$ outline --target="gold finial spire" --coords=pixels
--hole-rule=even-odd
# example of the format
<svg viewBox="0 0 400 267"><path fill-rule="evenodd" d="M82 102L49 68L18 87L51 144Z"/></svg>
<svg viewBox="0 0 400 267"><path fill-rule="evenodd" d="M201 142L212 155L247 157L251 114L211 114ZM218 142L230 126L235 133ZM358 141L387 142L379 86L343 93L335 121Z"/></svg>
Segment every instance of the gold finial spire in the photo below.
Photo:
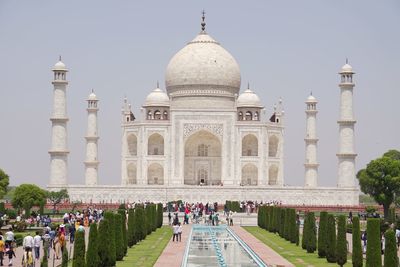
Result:
<svg viewBox="0 0 400 267"><path fill-rule="evenodd" d="M346 56L346 64L348 64L348 58Z"/></svg>
<svg viewBox="0 0 400 267"><path fill-rule="evenodd" d="M205 12L203 9L202 14L202 19L201 26L202 32L205 32L205 25L206 27L205 18Z"/></svg>
<svg viewBox="0 0 400 267"><path fill-rule="evenodd" d="M157 79L157 88L159 88L159 81Z"/></svg>
<svg viewBox="0 0 400 267"><path fill-rule="evenodd" d="M60 54L59 57L59 61L62 61L62 58Z"/></svg>

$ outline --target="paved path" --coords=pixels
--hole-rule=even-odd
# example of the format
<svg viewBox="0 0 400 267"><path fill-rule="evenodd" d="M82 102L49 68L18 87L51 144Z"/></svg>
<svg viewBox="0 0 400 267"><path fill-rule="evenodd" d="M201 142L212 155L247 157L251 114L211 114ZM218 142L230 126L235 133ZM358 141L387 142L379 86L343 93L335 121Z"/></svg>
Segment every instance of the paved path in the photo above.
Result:
<svg viewBox="0 0 400 267"><path fill-rule="evenodd" d="M170 241L158 259L154 266L157 267L166 267L164 266L173 267L180 267L182 262L186 246L191 229L192 225L190 224L188 225L183 225L182 235L182 239L181 242L173 242L171 237Z"/></svg>
<svg viewBox="0 0 400 267"><path fill-rule="evenodd" d="M287 267L294 267L294 265L285 259L283 257L249 233L240 226L232 226L231 229L250 247L268 266Z"/></svg>

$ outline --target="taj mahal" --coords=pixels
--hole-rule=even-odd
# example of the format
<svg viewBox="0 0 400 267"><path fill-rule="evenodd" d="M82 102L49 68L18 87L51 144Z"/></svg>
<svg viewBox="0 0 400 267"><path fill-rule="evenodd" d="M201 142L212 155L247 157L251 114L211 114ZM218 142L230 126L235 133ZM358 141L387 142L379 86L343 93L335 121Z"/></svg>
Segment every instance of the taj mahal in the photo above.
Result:
<svg viewBox="0 0 400 267"><path fill-rule="evenodd" d="M264 202L278 200L285 204L308 205L357 205L359 200L359 190L356 183L355 172L354 126L356 122L353 113L353 68L347 63L339 70L339 83L340 111L338 123L339 131L337 187L322 187L318 185L317 130L317 99L312 95L305 97L305 112L306 132L304 136L305 145L304 176L304 186L284 186L284 143L285 115L281 98L271 109L265 108L255 89L248 85L242 86L239 66L234 57L206 32L206 25L203 13L200 33L173 56L166 68L165 75L165 91L160 86L149 92L138 114L134 114L127 99L123 99L122 118L122 140L114 140L121 143L121 176L119 185L98 185L98 171L101 157L98 153L99 138L97 114L100 107L99 99L92 90L87 100L88 124L86 138L85 178L80 185L68 184L67 101L68 69L60 59L52 69L54 75L53 86L52 141L50 151L50 171L49 190L68 189L71 201L116 203L143 201L163 202L180 199L191 202L209 201L223 203L227 200L255 200Z"/></svg>

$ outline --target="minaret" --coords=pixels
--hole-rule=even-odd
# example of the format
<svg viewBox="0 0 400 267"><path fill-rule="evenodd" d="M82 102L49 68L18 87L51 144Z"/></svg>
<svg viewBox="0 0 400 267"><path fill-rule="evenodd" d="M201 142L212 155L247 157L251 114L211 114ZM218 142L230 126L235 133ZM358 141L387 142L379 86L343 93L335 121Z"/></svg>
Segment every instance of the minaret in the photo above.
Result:
<svg viewBox="0 0 400 267"><path fill-rule="evenodd" d="M54 79L52 83L54 87L53 92L53 111L50 119L52 123L52 143L50 151L49 149L50 159L50 177L49 186L67 186L67 180L68 159L67 130L67 125L68 119L67 114L66 95L66 91L68 83L66 79L66 75L68 71L65 65L61 60L61 55L58 61L52 70L54 73Z"/></svg>
<svg viewBox="0 0 400 267"><path fill-rule="evenodd" d="M353 81L353 75L354 73L346 58L346 63L340 71L341 81L339 85L340 89L340 119L338 120L339 128L339 151L337 155L338 159L338 187L354 187L356 174L355 171L355 159L357 155L355 152L354 143L354 124L356 123L353 112L353 89L355 85Z"/></svg>
<svg viewBox="0 0 400 267"><path fill-rule="evenodd" d="M86 185L97 185L98 181L98 167L99 163L98 158L98 129L97 124L98 100L92 89L92 93L89 96L87 100L88 104L87 110L88 114L88 122L87 135L85 136L86 142L86 159L84 163L85 165L85 181Z"/></svg>
<svg viewBox="0 0 400 267"><path fill-rule="evenodd" d="M306 147L305 169L305 182L304 187L317 187L318 171L318 167L319 165L317 161L317 143L318 141L316 133L316 116L318 112L317 109L317 101L315 97L311 94L307 99L305 103L306 103L306 132L305 143Z"/></svg>

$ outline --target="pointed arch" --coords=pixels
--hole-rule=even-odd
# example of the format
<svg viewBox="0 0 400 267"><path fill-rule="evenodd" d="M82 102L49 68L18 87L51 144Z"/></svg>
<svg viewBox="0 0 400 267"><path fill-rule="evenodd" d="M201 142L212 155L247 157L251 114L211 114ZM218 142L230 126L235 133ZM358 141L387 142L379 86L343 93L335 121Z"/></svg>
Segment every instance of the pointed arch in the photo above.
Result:
<svg viewBox="0 0 400 267"><path fill-rule="evenodd" d="M129 155L132 156L136 156L137 154L137 138L135 134L129 134L127 138L128 150Z"/></svg>
<svg viewBox="0 0 400 267"><path fill-rule="evenodd" d="M127 166L127 184L137 184L137 171L136 164L135 164L131 162Z"/></svg>
<svg viewBox="0 0 400 267"><path fill-rule="evenodd" d="M244 165L241 172L241 184L247 186L256 186L258 183L258 167L253 164L249 163L245 165Z"/></svg>
<svg viewBox="0 0 400 267"><path fill-rule="evenodd" d="M268 153L269 157L278 157L278 156L279 138L277 136L273 135L269 138L269 151Z"/></svg>
<svg viewBox="0 0 400 267"><path fill-rule="evenodd" d="M242 156L258 156L258 140L256 136L252 134L248 134L242 138Z"/></svg>
<svg viewBox="0 0 400 267"><path fill-rule="evenodd" d="M153 133L148 139L148 155L164 155L164 137L157 133Z"/></svg>
<svg viewBox="0 0 400 267"><path fill-rule="evenodd" d="M147 175L148 185L163 185L164 183L164 169L162 165L158 163L153 163L148 166L148 170Z"/></svg>
<svg viewBox="0 0 400 267"><path fill-rule="evenodd" d="M278 166L277 166L274 164L269 167L269 179L268 184L271 185L277 185L278 176L278 172L279 172Z"/></svg>

